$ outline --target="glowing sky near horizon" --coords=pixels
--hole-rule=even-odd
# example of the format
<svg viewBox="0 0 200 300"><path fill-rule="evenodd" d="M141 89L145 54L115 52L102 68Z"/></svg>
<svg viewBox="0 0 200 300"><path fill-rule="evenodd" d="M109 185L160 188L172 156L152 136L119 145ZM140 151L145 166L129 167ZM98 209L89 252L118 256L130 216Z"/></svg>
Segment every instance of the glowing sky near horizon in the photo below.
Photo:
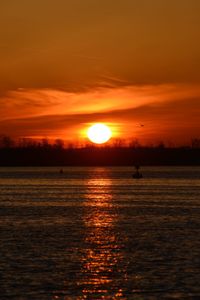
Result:
<svg viewBox="0 0 200 300"><path fill-rule="evenodd" d="M136 138L143 142L151 143L162 140L177 143L185 143L200 135L200 20L199 16L200 2L196 0L142 0L111 0L41 0L15 0L11 1L1 1L0 6L0 123L0 134L6 134L15 137L34 137L62 138L71 142L84 140L84 131L93 123L104 122L109 124L112 128L115 138L129 139Z"/></svg>

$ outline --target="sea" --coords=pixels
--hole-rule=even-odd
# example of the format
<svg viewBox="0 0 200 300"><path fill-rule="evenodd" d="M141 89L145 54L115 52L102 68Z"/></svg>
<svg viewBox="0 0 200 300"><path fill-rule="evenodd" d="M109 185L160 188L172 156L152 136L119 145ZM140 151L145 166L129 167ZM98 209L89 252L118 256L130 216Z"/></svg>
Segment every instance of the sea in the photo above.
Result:
<svg viewBox="0 0 200 300"><path fill-rule="evenodd" d="M97 299L132 299L137 300L154 299L200 299L200 167L142 167L140 171L143 175L142 179L133 179L134 167L62 167L64 173L59 172L61 167L33 167L16 168L0 168L0 299L38 300Z"/></svg>

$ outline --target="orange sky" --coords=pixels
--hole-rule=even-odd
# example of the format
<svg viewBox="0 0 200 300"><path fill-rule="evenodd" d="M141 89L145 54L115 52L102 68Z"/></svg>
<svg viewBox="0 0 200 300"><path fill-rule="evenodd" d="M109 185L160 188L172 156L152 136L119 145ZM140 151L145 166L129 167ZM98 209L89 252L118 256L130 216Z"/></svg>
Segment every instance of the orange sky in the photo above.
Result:
<svg viewBox="0 0 200 300"><path fill-rule="evenodd" d="M0 57L0 134L7 134L14 137L35 137L62 138L71 142L81 142L84 138L84 132L89 125L95 122L105 122L111 126L115 138L130 139L138 139L143 143L153 143L162 140L175 143L188 143L193 137L200 137L200 20L199 16L200 0L145 0L141 1L131 0L67 0L28 0L0 1L0 34L1 38Z"/></svg>

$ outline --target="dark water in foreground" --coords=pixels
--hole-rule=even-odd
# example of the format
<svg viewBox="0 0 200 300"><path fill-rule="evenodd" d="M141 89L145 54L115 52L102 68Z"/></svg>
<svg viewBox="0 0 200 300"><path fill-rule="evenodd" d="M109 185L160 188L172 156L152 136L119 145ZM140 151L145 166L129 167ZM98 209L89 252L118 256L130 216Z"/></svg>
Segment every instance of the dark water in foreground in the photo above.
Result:
<svg viewBox="0 0 200 300"><path fill-rule="evenodd" d="M57 300L70 299L200 299L200 168L156 168L143 168L145 179L135 180L131 178L132 168L105 168L65 168L64 174L58 174L58 168L0 168L0 221L1 231L0 258L1 286L0 299L53 299Z"/></svg>

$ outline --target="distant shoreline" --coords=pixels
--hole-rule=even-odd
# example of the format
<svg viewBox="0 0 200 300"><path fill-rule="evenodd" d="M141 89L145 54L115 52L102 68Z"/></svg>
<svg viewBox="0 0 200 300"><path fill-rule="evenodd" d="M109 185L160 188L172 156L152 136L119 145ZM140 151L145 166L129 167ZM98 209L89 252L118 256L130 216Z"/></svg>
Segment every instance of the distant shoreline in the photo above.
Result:
<svg viewBox="0 0 200 300"><path fill-rule="evenodd" d="M30 168L51 167L57 167L58 169L62 167L98 167L134 167L133 165L97 165L91 165L87 164L89 165L0 165L0 168ZM164 165L166 164L159 165L151 164L153 165L148 164L150 165L143 165L140 167L200 167L200 164L196 165Z"/></svg>
<svg viewBox="0 0 200 300"><path fill-rule="evenodd" d="M77 148L55 148L51 147L47 148L36 148L32 147L22 148L0 148L0 167L17 166L132 166L136 165L147 166L200 166L200 149L198 148L185 147L175 148L158 147L154 148L142 147L137 148L125 147L111 148L107 147L97 148L99 147Z"/></svg>

